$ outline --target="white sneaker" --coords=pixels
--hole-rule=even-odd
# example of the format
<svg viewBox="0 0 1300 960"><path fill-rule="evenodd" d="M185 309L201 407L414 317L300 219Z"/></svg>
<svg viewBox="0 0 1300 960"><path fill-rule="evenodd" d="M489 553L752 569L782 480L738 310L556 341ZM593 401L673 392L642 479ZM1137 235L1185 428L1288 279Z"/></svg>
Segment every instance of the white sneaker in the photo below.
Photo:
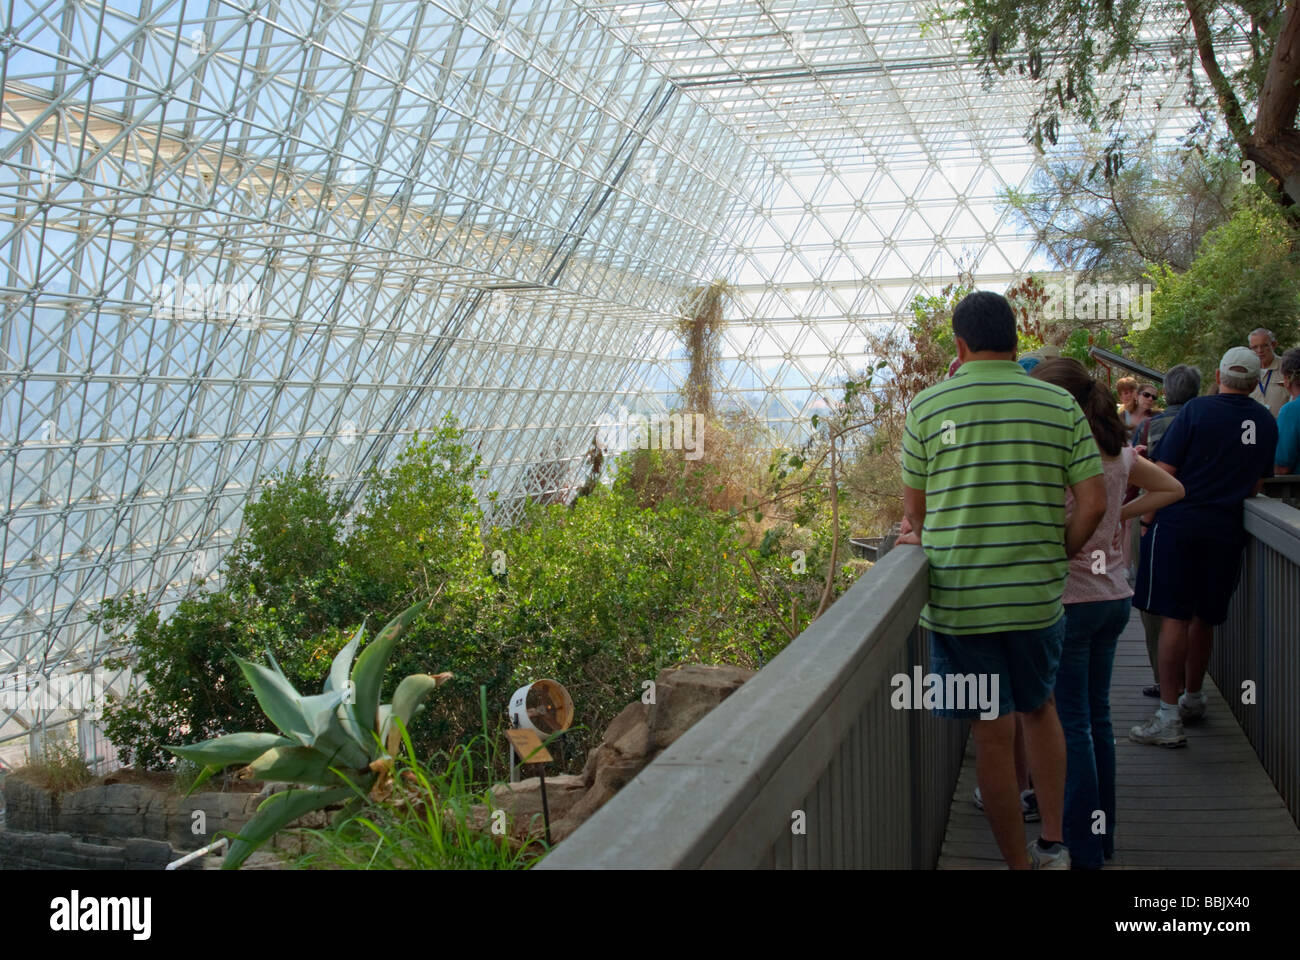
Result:
<svg viewBox="0 0 1300 960"><path fill-rule="evenodd" d="M1164 722L1157 712L1146 723L1132 727L1129 733L1129 739L1137 743L1175 747L1186 745L1186 738L1181 720L1175 718Z"/></svg>
<svg viewBox="0 0 1300 960"><path fill-rule="evenodd" d="M1206 713L1206 701L1202 698L1188 699L1186 692L1178 699L1179 715L1180 721L1184 723L1195 723L1203 719Z"/></svg>
<svg viewBox="0 0 1300 960"><path fill-rule="evenodd" d="M1039 848L1037 841L1031 841L1027 847L1027 853L1032 870L1071 870L1068 850L1063 844L1057 843L1052 851L1044 851Z"/></svg>

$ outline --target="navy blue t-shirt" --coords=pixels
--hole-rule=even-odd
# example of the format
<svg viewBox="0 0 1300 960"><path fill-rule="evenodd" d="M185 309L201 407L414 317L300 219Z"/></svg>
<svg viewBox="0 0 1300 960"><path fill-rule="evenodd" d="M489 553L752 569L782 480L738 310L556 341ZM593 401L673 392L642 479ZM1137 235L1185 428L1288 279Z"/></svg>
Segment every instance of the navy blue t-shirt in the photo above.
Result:
<svg viewBox="0 0 1300 960"><path fill-rule="evenodd" d="M1272 476L1279 430L1269 409L1246 395L1221 394L1190 399L1160 439L1157 459L1175 467L1186 492L1183 499L1157 512L1155 522L1175 525L1204 536L1240 536L1243 531L1243 505L1259 479Z"/></svg>

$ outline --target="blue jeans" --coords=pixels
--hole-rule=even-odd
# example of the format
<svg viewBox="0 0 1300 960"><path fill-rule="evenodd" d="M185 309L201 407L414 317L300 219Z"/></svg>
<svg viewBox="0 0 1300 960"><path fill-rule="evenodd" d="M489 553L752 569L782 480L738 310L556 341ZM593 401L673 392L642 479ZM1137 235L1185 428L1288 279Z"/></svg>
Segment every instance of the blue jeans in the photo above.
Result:
<svg viewBox="0 0 1300 960"><path fill-rule="evenodd" d="M1056 678L1055 693L1057 709L1066 740L1067 762L1064 814L1064 839L1074 867L1081 869L1099 869L1114 853L1115 807L1115 743L1110 713L1109 694L1117 640L1130 619L1131 599L1065 605L1065 638Z"/></svg>

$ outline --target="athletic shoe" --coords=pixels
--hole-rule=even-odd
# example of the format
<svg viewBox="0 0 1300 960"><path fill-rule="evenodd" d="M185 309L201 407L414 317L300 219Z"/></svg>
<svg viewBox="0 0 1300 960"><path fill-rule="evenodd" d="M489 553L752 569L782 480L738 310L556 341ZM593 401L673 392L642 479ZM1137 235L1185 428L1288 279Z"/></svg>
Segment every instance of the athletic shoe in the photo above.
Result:
<svg viewBox="0 0 1300 960"><path fill-rule="evenodd" d="M1195 723L1203 719L1206 713L1206 701L1202 699L1189 699L1185 693L1178 699L1179 715L1180 721L1184 723Z"/></svg>
<svg viewBox="0 0 1300 960"><path fill-rule="evenodd" d="M1031 841L1026 848L1032 870L1070 870L1070 859L1068 850L1062 843L1054 843L1048 851L1040 849L1037 841Z"/></svg>
<svg viewBox="0 0 1300 960"><path fill-rule="evenodd" d="M1158 712L1150 718L1146 723L1132 727L1129 733L1130 740L1139 743L1172 747L1185 746L1187 741L1181 720L1176 718L1163 722Z"/></svg>
<svg viewBox="0 0 1300 960"><path fill-rule="evenodd" d="M1032 788L1021 792L1021 803L1022 815L1025 822L1037 822L1041 820L1036 799L1036 794ZM981 810L985 809L979 787L977 786L974 791L974 805Z"/></svg>
<svg viewBox="0 0 1300 960"><path fill-rule="evenodd" d="M1142 695L1149 697L1156 698L1160 697L1160 689L1158 683L1142 688Z"/></svg>

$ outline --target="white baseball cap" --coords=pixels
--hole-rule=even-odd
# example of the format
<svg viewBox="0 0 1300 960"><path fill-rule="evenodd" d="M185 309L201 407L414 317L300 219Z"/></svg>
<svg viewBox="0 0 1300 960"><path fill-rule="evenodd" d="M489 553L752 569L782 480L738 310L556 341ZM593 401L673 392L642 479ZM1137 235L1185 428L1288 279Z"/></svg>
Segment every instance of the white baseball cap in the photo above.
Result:
<svg viewBox="0 0 1300 960"><path fill-rule="evenodd" d="M1223 356L1219 366L1220 375L1241 378L1258 377L1261 367L1260 360L1253 351L1246 347L1237 346L1229 349Z"/></svg>

